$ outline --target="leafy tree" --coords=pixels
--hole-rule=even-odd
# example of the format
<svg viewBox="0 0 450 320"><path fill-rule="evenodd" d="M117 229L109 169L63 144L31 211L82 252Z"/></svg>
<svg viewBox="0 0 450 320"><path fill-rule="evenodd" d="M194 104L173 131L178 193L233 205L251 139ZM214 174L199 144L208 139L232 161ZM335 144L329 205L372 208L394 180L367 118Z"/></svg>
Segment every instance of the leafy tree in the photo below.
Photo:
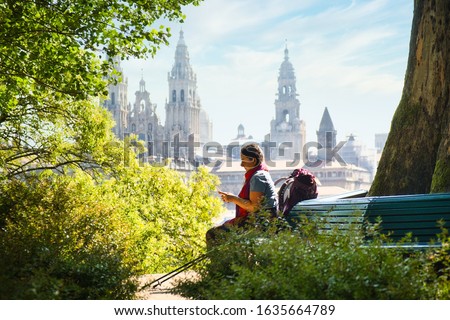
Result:
<svg viewBox="0 0 450 320"><path fill-rule="evenodd" d="M112 123L105 111L98 106L98 98L106 93L107 81L114 72L112 57L124 58L129 56L142 57L154 54L160 45L167 44L170 30L162 26L155 28L149 27L159 18L183 20L182 7L189 4L197 5L200 0L90 0L84 1L56 0L38 0L30 1L0 0L0 172L4 178L43 168L62 169L68 166L86 169L109 164L117 154L110 130ZM102 54L108 56L106 60L101 59Z"/></svg>
<svg viewBox="0 0 450 320"><path fill-rule="evenodd" d="M409 57L402 98L392 120L391 128L370 194L376 195L439 192L450 192L450 186L450 40L450 2L446 0L427 1L423 0L414 1L415 7L411 35Z"/></svg>
<svg viewBox="0 0 450 320"><path fill-rule="evenodd" d="M201 169L188 179L168 169L139 165L131 152L124 153L124 144L113 137L111 116L98 104L106 93L108 81L120 81L120 75L115 72L113 58L122 59L131 56L141 58L154 55L160 45L167 44L171 30L162 26L158 28L151 27L159 18L183 21L182 7L191 4L198 5L199 0L89 0L83 1L51 0L18 1L0 0L0 257L0 297L20 299L119 299L132 297L137 289L135 278L144 272L161 272L204 251L204 234L212 219L221 209L220 203L210 195L218 180ZM96 173L95 179L83 172Z"/></svg>

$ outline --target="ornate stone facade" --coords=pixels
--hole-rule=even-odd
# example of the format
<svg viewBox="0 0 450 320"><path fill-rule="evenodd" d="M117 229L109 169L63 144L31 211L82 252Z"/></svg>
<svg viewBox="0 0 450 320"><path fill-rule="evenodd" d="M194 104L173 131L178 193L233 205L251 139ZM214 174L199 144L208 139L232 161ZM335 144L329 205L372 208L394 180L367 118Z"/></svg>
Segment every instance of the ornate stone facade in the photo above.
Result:
<svg viewBox="0 0 450 320"><path fill-rule="evenodd" d="M284 60L281 65L279 70L277 99L275 101L275 118L271 122L270 136L269 141L275 143L270 152L270 159L276 160L279 159L290 159L288 160L300 159L302 154L302 150L306 137L305 123L300 118L300 103L297 98L296 79L294 69L292 64L289 59L287 46L284 51Z"/></svg>
<svg viewBox="0 0 450 320"><path fill-rule="evenodd" d="M108 89L109 93L109 97L104 103L104 107L111 113L116 124L113 131L118 138L123 139L125 132L128 127L128 115L129 111L128 100L128 79L124 78L124 80L114 85L110 85ZM123 74L123 70L118 59L114 59L115 65L116 70Z"/></svg>
<svg viewBox="0 0 450 320"><path fill-rule="evenodd" d="M128 133L134 134L141 140L147 142L148 156L150 157L163 154L164 129L160 122L158 115L156 113L156 104L151 103L150 98L150 93L145 88L145 82L142 78L139 84L139 90L135 92L135 101L128 114Z"/></svg>
<svg viewBox="0 0 450 320"><path fill-rule="evenodd" d="M112 113L116 124L113 130L116 135L122 139L128 135L132 134L137 136L139 140L144 141L147 148L146 156L148 161L165 158L188 159L192 158L206 142L212 141L212 124L206 111L202 109L197 89L197 78L190 63L188 50L184 38L184 34L181 30L175 53L175 59L172 69L168 74L169 97L165 105L165 125L162 125L156 111L157 105L151 102L150 93L146 90L143 76L139 84L139 89L135 94L135 101L132 106L128 101L127 93L128 87L128 82L126 78L116 85L109 85L109 99L104 102L104 106ZM119 61L116 61L116 67L123 75L123 71ZM189 142L194 148L188 147Z"/></svg>

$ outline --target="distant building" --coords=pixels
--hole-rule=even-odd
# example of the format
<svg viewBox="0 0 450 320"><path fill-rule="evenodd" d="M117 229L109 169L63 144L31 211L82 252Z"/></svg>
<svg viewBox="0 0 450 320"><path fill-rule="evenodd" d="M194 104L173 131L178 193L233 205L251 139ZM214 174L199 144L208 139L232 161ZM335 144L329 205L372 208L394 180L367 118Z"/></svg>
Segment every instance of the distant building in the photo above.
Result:
<svg viewBox="0 0 450 320"><path fill-rule="evenodd" d="M256 143L258 142L254 141L254 140L252 135L246 135L244 125L240 124L237 129L237 136L230 141L228 145L224 146L225 154L225 155L234 159L240 160L240 150L243 145L251 142Z"/></svg>
<svg viewBox="0 0 450 320"><path fill-rule="evenodd" d="M337 145L336 141L337 131L336 131L327 107L325 107L323 115L319 126L319 130L315 132L317 135L318 149L319 147L318 154L318 158L322 160L328 161L332 161L332 151Z"/></svg>
<svg viewBox="0 0 450 320"><path fill-rule="evenodd" d="M213 141L213 124L209 117L208 113L202 108L200 110L200 141L201 145Z"/></svg>
<svg viewBox="0 0 450 320"><path fill-rule="evenodd" d="M289 59L287 46L284 51L284 60L279 69L277 98L275 101L275 119L271 120L270 135L269 141L275 143L274 147L271 147L270 154L270 159L288 159L292 161L297 158L299 159L302 153L302 149L306 139L306 131L304 121L300 120L300 103L297 97L296 78L293 66Z"/></svg>
<svg viewBox="0 0 450 320"><path fill-rule="evenodd" d="M367 146L361 142L357 140L353 134L351 134L346 142L339 151L339 153L343 160L348 164L354 165L366 169L371 175L370 181L372 182L376 172L377 166L377 153L375 149L367 148Z"/></svg>
<svg viewBox="0 0 450 320"><path fill-rule="evenodd" d="M129 111L128 98L128 79L123 75L123 80L114 85L110 85L108 89L109 94L108 98L104 103L104 107L112 114L115 124L113 131L118 138L123 139L126 131L128 127L128 115ZM115 69L123 74L123 70L120 64L120 60L114 58Z"/></svg>
<svg viewBox="0 0 450 320"><path fill-rule="evenodd" d="M180 31L180 36L175 53L175 60L171 71L168 75L169 91L169 99L165 107L166 111L165 134L167 141L171 142L176 141L188 142L192 137L194 142L198 142L199 144L194 153L198 153L202 145L212 140L212 125L206 113L201 107L200 97L197 91L197 77L190 63L189 55L185 41L183 31ZM171 157L178 157L189 158L187 149L174 146L166 156Z"/></svg>
<svg viewBox="0 0 450 320"><path fill-rule="evenodd" d="M129 104L127 95L128 87L128 79L123 76L125 80L115 85L109 85L109 96L104 105L112 114L116 124L113 130L117 137L122 139L131 134L136 135L138 139L144 141L147 149L146 159L152 162L156 159L175 158L180 164L187 160L193 160L196 153L200 152L202 146L212 140L212 124L206 111L202 108L197 90L197 79L190 62L187 47L185 43L183 30L180 34L175 53L175 59L172 69L168 74L169 97L165 106L165 124L162 125L156 111L157 105L151 102L150 93L145 89L144 75L139 83L139 89L135 94L135 101L133 105ZM123 74L120 61L116 60L116 69ZM187 146L192 143L192 148Z"/></svg>
<svg viewBox="0 0 450 320"><path fill-rule="evenodd" d="M241 123L238 127L238 130L236 138L235 138L231 141L248 141L253 139L252 135L248 136L245 134L245 128Z"/></svg>
<svg viewBox="0 0 450 320"><path fill-rule="evenodd" d="M378 133L380 134L375 134L375 146L377 153L381 154L384 148L388 137L388 133Z"/></svg>
<svg viewBox="0 0 450 320"><path fill-rule="evenodd" d="M344 143L337 144L337 132L332 121L328 108L326 106L317 133L318 151L316 161L312 161L312 166L307 168L314 173L320 180L323 186L336 186L350 191L358 189L369 189L376 171L377 162L376 161L376 152L368 148L363 144L356 140L353 134L349 136L348 140Z"/></svg>
<svg viewBox="0 0 450 320"><path fill-rule="evenodd" d="M140 141L145 141L145 145L148 149L148 154L150 158L154 156L163 154L164 129L160 122L158 115L156 113L156 104L151 103L150 98L150 94L145 87L145 82L142 78L139 84L139 90L135 92L135 101L133 105L129 110L128 115L128 121L127 132L136 135Z"/></svg>
<svg viewBox="0 0 450 320"><path fill-rule="evenodd" d="M314 167L307 167L307 169L313 173L319 180L321 184L321 187L336 187L340 188L340 191L349 191L361 189L369 189L372 182L372 175L367 169L350 164L343 166L335 160L327 163L323 162L320 166ZM319 193L319 197L324 195Z"/></svg>

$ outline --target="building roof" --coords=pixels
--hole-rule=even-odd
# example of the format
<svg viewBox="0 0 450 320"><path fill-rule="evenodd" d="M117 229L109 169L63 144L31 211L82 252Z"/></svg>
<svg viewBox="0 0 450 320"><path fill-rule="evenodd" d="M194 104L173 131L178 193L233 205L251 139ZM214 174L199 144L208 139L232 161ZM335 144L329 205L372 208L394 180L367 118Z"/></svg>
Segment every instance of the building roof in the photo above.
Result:
<svg viewBox="0 0 450 320"><path fill-rule="evenodd" d="M335 129L330 115L327 107L326 106L319 126L319 130L320 132L335 131Z"/></svg>
<svg viewBox="0 0 450 320"><path fill-rule="evenodd" d="M284 51L284 60L281 65L279 71L279 78L284 79L295 79L295 73L294 68L292 64L289 60L289 55L287 47L287 45Z"/></svg>

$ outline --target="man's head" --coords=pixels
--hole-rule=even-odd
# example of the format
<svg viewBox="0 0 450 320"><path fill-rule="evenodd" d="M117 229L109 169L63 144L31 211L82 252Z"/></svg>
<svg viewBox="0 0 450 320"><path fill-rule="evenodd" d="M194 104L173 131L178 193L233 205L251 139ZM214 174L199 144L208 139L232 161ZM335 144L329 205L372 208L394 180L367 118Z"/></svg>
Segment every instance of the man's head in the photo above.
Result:
<svg viewBox="0 0 450 320"><path fill-rule="evenodd" d="M245 168L252 168L261 164L264 160L264 156L262 151L258 144L254 143L248 143L250 144L245 144L241 149L241 166Z"/></svg>

